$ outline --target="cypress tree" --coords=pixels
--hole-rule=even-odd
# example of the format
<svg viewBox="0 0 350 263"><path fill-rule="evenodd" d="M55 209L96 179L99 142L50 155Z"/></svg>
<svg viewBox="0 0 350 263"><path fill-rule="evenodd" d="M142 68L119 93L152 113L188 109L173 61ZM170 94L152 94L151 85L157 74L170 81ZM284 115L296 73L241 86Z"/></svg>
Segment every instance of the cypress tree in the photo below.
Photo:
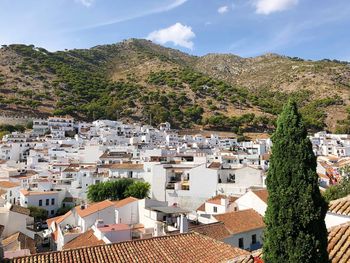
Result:
<svg viewBox="0 0 350 263"><path fill-rule="evenodd" d="M296 263L322 263L329 262L327 250L327 231L324 220L327 210L327 204L320 192L318 184L318 177L316 171L316 158L312 150L312 145L310 141L307 137L307 131L302 121L295 102L289 101L285 106L277 121L277 127L275 132L272 137L273 146L271 159L267 177L267 189L269 194L268 205L265 215L266 230L265 228L263 250L265 263L279 263L283 262Z"/></svg>

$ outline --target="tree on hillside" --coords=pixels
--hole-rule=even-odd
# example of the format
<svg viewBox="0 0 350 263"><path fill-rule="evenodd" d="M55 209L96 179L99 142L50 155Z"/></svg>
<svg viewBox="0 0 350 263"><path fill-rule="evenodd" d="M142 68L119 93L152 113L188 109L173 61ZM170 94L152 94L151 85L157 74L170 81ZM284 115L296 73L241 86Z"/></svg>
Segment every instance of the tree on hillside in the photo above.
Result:
<svg viewBox="0 0 350 263"><path fill-rule="evenodd" d="M266 229L264 235L264 243L263 250L265 263L293 262L298 263L320 263L329 262L327 250L327 231L324 220L327 209L327 204L319 192L318 179L316 172L316 158L312 150L312 146L310 141L307 137L307 132L302 121L295 102L289 101L285 106L277 122L277 128L272 137L273 144L271 160L267 178L267 189L269 193L268 204L265 216Z"/></svg>

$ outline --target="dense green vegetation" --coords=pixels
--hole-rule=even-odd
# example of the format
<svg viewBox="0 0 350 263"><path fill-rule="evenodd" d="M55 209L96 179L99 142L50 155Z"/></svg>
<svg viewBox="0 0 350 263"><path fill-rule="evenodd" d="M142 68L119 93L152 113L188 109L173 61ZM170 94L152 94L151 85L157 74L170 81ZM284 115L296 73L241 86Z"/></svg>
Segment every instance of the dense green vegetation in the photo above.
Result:
<svg viewBox="0 0 350 263"><path fill-rule="evenodd" d="M149 194L150 188L150 184L148 183L143 182L139 181L136 181L128 187L127 188L124 193L124 197L134 197L140 199L147 198Z"/></svg>
<svg viewBox="0 0 350 263"><path fill-rule="evenodd" d="M280 113L284 104L290 99L292 99L297 103L301 110L300 110L305 124L308 129L321 130L325 126L324 121L326 116L325 112L325 108L332 105L338 105L343 103L340 97L329 97L322 99L311 99L312 92L307 90L300 90L295 92L291 92L287 97L285 93L277 91L271 91L267 89L262 89L253 94L250 95L249 100L255 105L259 106L263 111L271 114L276 115Z"/></svg>
<svg viewBox="0 0 350 263"><path fill-rule="evenodd" d="M33 217L35 222L44 221L48 218L48 214L47 210L39 207L33 206L29 206L28 208L30 211L30 216Z"/></svg>
<svg viewBox="0 0 350 263"><path fill-rule="evenodd" d="M276 130L272 137L273 146L267 178L268 204L264 219L266 224L266 229L264 235L263 256L265 262L273 263L288 262L321 263L328 263L327 240L327 231L324 219L327 211L327 204L321 194L319 189L318 178L316 171L316 158L313 152L311 143L307 135L307 131L298 110L295 102L288 102L278 119Z"/></svg>
<svg viewBox="0 0 350 263"><path fill-rule="evenodd" d="M329 202L333 200L345 197L349 195L350 195L350 166L346 165L348 166L342 167L340 170L342 175L342 180L337 184L333 185L326 189L326 190L323 195L325 199Z"/></svg>
<svg viewBox="0 0 350 263"><path fill-rule="evenodd" d="M349 107L346 109L347 113L347 117L343 120L338 121L337 124L335 132L339 134L349 134L350 132L350 109Z"/></svg>
<svg viewBox="0 0 350 263"><path fill-rule="evenodd" d="M128 59L120 55L119 45L109 45L97 47L91 49L59 51L53 53L41 48L37 48L32 45L12 45L5 47L17 53L23 59L22 63L11 69L17 71L22 75L42 80L44 89L35 90L26 84L27 88L6 87L7 91L12 91L16 96L0 96L0 105L14 105L35 111L47 104L47 99L54 108L54 115L71 115L78 118L89 120L101 118L117 119L122 118L145 122L155 125L167 121L171 123L174 128L189 128L195 125L203 125L209 129L230 130L235 132L252 131L271 131L274 127L277 114L281 112L282 106L289 98L293 98L300 108L305 123L308 129L319 130L324 129L325 109L329 106L343 103L339 97L327 97L323 99L315 99L312 92L301 89L287 94L281 91L273 90L269 86L252 89L236 85L232 85L197 71L186 62L186 56L173 53L169 55L168 51L161 50L155 51L147 43L135 41L128 52L138 61L151 60L155 59L172 65L172 69L153 71L142 76L137 76L132 72L116 81L111 81L109 77L109 71L113 66L113 58L126 59L126 64L131 63ZM238 110L242 108L248 109L253 108L258 108L265 114L261 116L250 114L244 114L234 117L229 113L234 109ZM6 80L4 75L0 75L0 87L5 87ZM341 128L346 130L349 125L341 124ZM27 80L19 79L23 83ZM296 57L293 61L299 61Z"/></svg>
<svg viewBox="0 0 350 263"><path fill-rule="evenodd" d="M89 200L93 202L97 202L102 201L108 199L113 200L117 200L125 198L131 196L142 199L147 197L151 186L147 183L127 178L124 178L113 181L104 182L89 186L87 196Z"/></svg>
<svg viewBox="0 0 350 263"><path fill-rule="evenodd" d="M5 124L1 124L0 127L0 139L5 135L16 131L20 132L24 132L25 131L25 127L24 126L19 124L13 125Z"/></svg>

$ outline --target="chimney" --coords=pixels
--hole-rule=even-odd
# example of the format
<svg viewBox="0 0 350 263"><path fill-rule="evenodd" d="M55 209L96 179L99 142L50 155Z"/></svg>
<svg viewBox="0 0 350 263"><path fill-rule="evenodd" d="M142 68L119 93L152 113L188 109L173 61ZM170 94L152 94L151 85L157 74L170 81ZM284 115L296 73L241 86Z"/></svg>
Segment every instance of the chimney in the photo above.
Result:
<svg viewBox="0 0 350 263"><path fill-rule="evenodd" d="M180 220L180 233L187 233L188 231L188 223L186 215L182 214L181 213Z"/></svg>

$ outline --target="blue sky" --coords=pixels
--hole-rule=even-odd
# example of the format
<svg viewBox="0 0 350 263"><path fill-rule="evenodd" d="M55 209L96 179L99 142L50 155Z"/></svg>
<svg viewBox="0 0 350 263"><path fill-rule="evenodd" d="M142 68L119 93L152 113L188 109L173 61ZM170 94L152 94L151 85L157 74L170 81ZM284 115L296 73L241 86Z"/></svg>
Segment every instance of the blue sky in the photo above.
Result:
<svg viewBox="0 0 350 263"><path fill-rule="evenodd" d="M245 57L255 56L270 52L310 59L330 58L350 61L350 0L127 0L0 0L0 44L23 43L44 47L52 51L76 48L86 48L101 44L115 43L127 38L148 38L155 42L196 55L203 55L209 53L231 53Z"/></svg>

